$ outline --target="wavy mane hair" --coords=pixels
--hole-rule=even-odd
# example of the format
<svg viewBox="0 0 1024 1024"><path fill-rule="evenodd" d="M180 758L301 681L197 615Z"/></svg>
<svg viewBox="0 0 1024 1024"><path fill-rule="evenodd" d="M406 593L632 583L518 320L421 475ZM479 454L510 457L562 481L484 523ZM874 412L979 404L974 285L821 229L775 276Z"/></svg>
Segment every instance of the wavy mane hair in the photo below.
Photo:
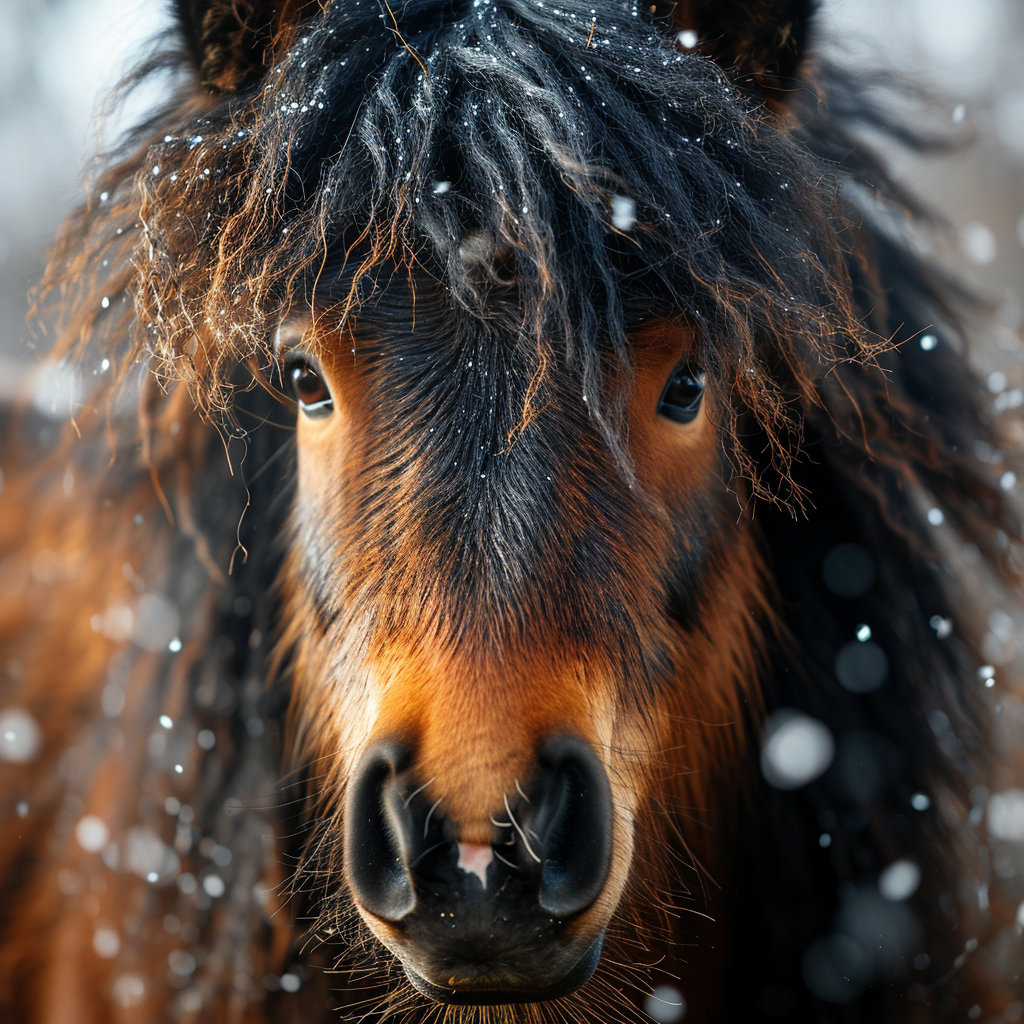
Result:
<svg viewBox="0 0 1024 1024"><path fill-rule="evenodd" d="M0 632L6 669L0 705L26 709L42 730L38 759L0 765L0 1007L10 1020L43 1021L69 989L184 1020L322 1020L331 1004L374 1015L429 1013L350 919L321 913L328 881L312 737L320 711L292 693L305 627L282 619L280 600L295 447L282 407L274 328L298 308L341 331L367 318L392 280L447 295L450 320L514 345L532 371L508 444L528 429L567 366L624 480L634 472L625 443L624 385L633 373L632 331L647 318L676 318L690 325L710 396L726 412L720 439L738 517L750 518L774 595L756 693L742 711L745 749L722 748L736 786L701 794L725 808L735 892L720 897L733 928L722 967L728 1019L915 1020L1017 1007L1015 912L1024 890L976 808L1018 779L1013 753L1023 712L1008 651L988 688L995 641L988 614L998 605L1019 621L1020 510L998 478L1015 465L1020 425L999 416L967 360L971 336L984 337L984 312L917 242L934 226L861 139L865 127L912 145L926 144L873 99L874 83L805 57L812 4L793 0L649 5L608 0L434 0L285 3L176 0L180 35L135 76L176 75L174 95L102 165L58 242L36 302L52 360L76 367L87 393L57 440L30 409L10 410L0 508ZM684 783L669 782L643 815L632 887L608 938L614 953L588 988L550 1011L567 1019L627 1019L649 985L674 976L696 934L688 918L716 873L694 864L685 836L704 815ZM763 727L781 709L797 709L824 723L836 741L836 764L822 779L792 793L770 787L757 768ZM85 867L76 824L84 808L122 827L108 865L143 876L115 893ZM889 667L886 685L855 694L836 681L836 656L866 622ZM821 565L841 544L869 553L875 583L850 597L828 587ZM877 874L898 857L921 867L921 888L909 905L877 898ZM92 935L115 920L124 934L112 982L85 969ZM835 950L876 929L884 953L852 970ZM170 962L171 995L152 1005L154 965L176 943L191 951ZM231 906L200 884L207 863L220 864ZM177 889L142 884L147 874L180 876ZM687 50L674 41L691 24L703 42ZM151 836L162 837L165 861L146 860ZM164 714L177 729L150 728Z"/></svg>

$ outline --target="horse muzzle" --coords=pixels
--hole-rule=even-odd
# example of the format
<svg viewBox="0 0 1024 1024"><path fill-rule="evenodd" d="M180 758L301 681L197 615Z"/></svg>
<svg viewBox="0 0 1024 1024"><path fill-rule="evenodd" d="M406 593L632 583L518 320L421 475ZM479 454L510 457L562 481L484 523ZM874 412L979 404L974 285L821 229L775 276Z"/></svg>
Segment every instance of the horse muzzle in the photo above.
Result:
<svg viewBox="0 0 1024 1024"><path fill-rule="evenodd" d="M600 958L605 923L587 914L602 893L611 868L613 849L613 807L608 776L592 747L576 737L558 736L540 745L534 779L516 789L491 819L491 844L460 843L459 824L447 818L412 770L412 748L397 742L376 742L363 755L349 786L345 819L345 867L348 884L373 930L401 962L413 986L436 1002L471 1004L522 1003L559 998L575 990L591 976Z"/></svg>

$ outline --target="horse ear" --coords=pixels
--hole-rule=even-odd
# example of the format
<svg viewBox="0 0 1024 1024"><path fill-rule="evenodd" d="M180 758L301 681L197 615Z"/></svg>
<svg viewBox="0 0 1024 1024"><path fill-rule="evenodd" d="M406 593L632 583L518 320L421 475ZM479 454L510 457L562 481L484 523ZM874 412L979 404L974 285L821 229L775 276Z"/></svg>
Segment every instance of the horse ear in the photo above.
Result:
<svg viewBox="0 0 1024 1024"><path fill-rule="evenodd" d="M792 90L806 52L810 23L817 4L814 0L679 0L672 11L680 47L697 48L718 63L739 81L759 89L773 105L784 103L785 93Z"/></svg>
<svg viewBox="0 0 1024 1024"><path fill-rule="evenodd" d="M175 0L176 13L187 48L203 85L220 92L234 92L261 78L309 8L320 7L316 0Z"/></svg>

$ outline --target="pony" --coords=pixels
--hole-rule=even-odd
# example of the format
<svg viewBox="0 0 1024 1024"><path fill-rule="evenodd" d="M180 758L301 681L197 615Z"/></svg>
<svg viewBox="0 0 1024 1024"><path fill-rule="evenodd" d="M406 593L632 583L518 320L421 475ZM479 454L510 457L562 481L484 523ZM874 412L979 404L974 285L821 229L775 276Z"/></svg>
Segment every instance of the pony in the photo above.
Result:
<svg viewBox="0 0 1024 1024"><path fill-rule="evenodd" d="M928 140L878 101L876 79L842 71L816 52L812 0L281 0L175 0L176 32L127 84L165 75L168 100L101 163L56 245L34 309L50 353L32 403L6 410L0 524L0 772L0 1004L3 1020L104 1022L525 1021L905 1021L1021 1019L1020 697L1013 664L1022 543L1013 465L1021 431L970 368L968 342L986 331L984 313L928 253L929 220L862 139L867 129L916 146Z"/></svg>

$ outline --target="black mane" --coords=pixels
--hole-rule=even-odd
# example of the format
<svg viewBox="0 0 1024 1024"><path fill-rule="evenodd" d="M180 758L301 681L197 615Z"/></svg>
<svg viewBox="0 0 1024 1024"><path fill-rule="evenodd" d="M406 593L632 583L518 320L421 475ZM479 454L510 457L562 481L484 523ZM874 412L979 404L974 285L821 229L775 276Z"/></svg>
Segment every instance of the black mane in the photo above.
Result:
<svg viewBox="0 0 1024 1024"><path fill-rule="evenodd" d="M700 329L702 359L715 389L741 395L783 466L800 427L792 408L794 386L779 381L778 368L795 362L815 377L837 359L866 356L879 345L850 306L847 273L834 216L841 181L834 166L815 159L719 68L695 52L678 52L665 25L637 3L542 4L527 0L487 0L481 4L407 3L391 22L385 10L370 2L338 4L310 19L297 43L261 84L217 101L199 116L168 114L138 135L135 157L97 182L89 230L98 249L110 244L114 220L146 249L144 279L132 286L142 307L131 326L136 348L151 351L168 377L191 379L208 404L224 406L227 367L266 350L267 325L298 296L349 316L374 289L365 276L383 264L424 265L468 315L486 321L492 314L488 253L496 251L514 270L521 342L535 350L538 366L569 357L579 368L581 391L614 447L619 408L602 386L602 357L629 363L628 326L644 313L680 314ZM732 457L764 499L789 501L779 488L761 487L755 458L739 444ZM186 349L196 323L222 323L197 370ZM118 199L131 187L139 189L143 218L122 224ZM123 338L125 323L109 315L91 326ZM615 203L637 226L628 232L615 228ZM104 218L98 192L109 195Z"/></svg>

